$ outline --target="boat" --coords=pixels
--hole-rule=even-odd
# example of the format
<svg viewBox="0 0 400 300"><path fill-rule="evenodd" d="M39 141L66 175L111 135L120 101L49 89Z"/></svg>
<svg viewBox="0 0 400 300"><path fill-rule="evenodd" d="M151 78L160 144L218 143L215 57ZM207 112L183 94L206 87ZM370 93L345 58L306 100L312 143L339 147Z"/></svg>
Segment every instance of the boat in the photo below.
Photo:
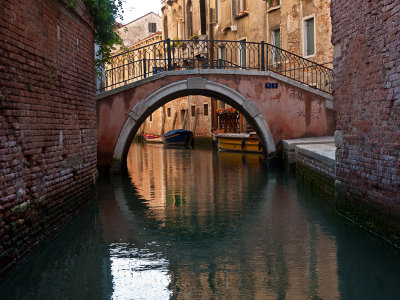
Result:
<svg viewBox="0 0 400 300"><path fill-rule="evenodd" d="M263 149L258 136L255 132L245 133L226 133L215 131L211 131L212 138L216 142L218 150L223 151L230 151L243 152L256 153L263 154Z"/></svg>
<svg viewBox="0 0 400 300"><path fill-rule="evenodd" d="M143 137L144 137L146 142L153 143L163 143L162 137L160 136L148 134L144 134Z"/></svg>
<svg viewBox="0 0 400 300"><path fill-rule="evenodd" d="M193 132L191 131L186 130L182 129L175 129L177 130L172 130L168 132L161 136L164 144L169 145L188 145L193 143Z"/></svg>

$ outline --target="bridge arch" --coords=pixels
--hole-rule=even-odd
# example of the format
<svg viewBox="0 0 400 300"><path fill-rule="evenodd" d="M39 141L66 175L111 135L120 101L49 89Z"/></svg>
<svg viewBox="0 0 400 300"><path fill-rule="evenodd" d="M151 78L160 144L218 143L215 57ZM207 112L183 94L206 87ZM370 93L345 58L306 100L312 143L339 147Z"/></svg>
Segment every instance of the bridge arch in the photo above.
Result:
<svg viewBox="0 0 400 300"><path fill-rule="evenodd" d="M119 135L114 151L113 158L113 162L125 162L130 145L137 131L146 118L155 110L166 103L176 98L191 95L201 95L213 97L223 101L239 110L253 125L259 136L265 152L268 156L273 156L276 151L274 140L268 125L262 116L257 106L250 100L235 90L223 84L208 80L202 77L192 77L185 80L178 81L167 85L157 90L146 97L132 108L128 118L123 127Z"/></svg>

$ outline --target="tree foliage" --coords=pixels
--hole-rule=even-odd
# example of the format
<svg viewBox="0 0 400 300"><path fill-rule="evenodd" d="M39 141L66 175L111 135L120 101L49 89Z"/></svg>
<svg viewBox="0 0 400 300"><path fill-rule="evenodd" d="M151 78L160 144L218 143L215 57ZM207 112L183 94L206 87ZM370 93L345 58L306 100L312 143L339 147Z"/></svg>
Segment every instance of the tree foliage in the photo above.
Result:
<svg viewBox="0 0 400 300"><path fill-rule="evenodd" d="M95 28L95 43L100 47L97 53L98 57L96 64L98 67L104 60L106 61L110 59L112 50L115 49L115 45L123 45L123 42L117 29L117 22L116 20L119 16L122 20L121 13L123 12L122 5L122 0L83 0L93 20ZM76 0L68 0L67 7L73 8L77 6Z"/></svg>

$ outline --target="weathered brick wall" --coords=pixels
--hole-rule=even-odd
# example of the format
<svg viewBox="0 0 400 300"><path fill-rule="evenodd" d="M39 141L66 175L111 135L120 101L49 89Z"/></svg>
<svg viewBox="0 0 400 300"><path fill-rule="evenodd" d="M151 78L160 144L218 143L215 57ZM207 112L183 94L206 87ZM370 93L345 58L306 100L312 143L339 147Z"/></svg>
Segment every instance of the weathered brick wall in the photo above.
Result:
<svg viewBox="0 0 400 300"><path fill-rule="evenodd" d="M387 216L398 225L400 218L400 37L400 2L396 0L375 1L369 0L332 0L331 12L333 28L332 42L334 46L334 106L338 131L337 140L337 164L336 173L338 182L342 184L343 194L348 200L352 199L372 207L381 215Z"/></svg>
<svg viewBox="0 0 400 300"><path fill-rule="evenodd" d="M0 256L0 271L28 250L45 235L58 226L87 202L93 194L93 183L96 176L96 113L94 71L93 28L90 18L80 1L76 10L66 9L63 1L55 0L48 1L26 0L2 0L0 4Z"/></svg>

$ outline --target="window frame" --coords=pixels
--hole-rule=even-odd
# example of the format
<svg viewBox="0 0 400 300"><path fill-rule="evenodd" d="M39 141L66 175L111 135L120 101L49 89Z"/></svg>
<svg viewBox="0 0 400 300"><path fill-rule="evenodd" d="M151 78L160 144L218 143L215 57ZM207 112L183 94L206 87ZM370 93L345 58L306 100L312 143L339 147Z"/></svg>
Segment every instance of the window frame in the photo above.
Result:
<svg viewBox="0 0 400 300"><path fill-rule="evenodd" d="M272 30L271 31L271 44L281 49L281 28L279 27ZM273 64L277 64L281 63L281 55L280 51L276 53L274 51L272 54L272 62ZM275 39L277 30L278 32L279 30L279 46L276 45L276 39Z"/></svg>
<svg viewBox="0 0 400 300"><path fill-rule="evenodd" d="M303 56L304 58L308 58L315 57L317 51L316 46L316 23L315 14L312 14L310 15L302 18L303 25L302 28L302 32L303 52ZM313 27L314 41L313 45L314 49L313 54L307 54L307 50L308 50L307 46L308 42L307 35L307 22L312 19L313 19Z"/></svg>
<svg viewBox="0 0 400 300"><path fill-rule="evenodd" d="M149 33L156 33L157 31L157 24L154 22L149 22L148 25ZM154 31L151 30L154 28Z"/></svg>
<svg viewBox="0 0 400 300"><path fill-rule="evenodd" d="M225 69L226 53L226 47L223 45L222 45L217 48L217 65L218 69Z"/></svg>
<svg viewBox="0 0 400 300"><path fill-rule="evenodd" d="M247 69L247 40L245 37L238 40L239 42L239 59L238 59L240 67L243 69ZM242 62L243 57L242 53L243 53L242 47L242 43L243 41L245 46L244 53L244 57L245 61L244 62L244 67L243 64L243 60Z"/></svg>
<svg viewBox="0 0 400 300"><path fill-rule="evenodd" d="M209 115L209 111L207 110L209 110L208 105L208 103L204 103L203 106L203 114L204 116L208 116Z"/></svg>

